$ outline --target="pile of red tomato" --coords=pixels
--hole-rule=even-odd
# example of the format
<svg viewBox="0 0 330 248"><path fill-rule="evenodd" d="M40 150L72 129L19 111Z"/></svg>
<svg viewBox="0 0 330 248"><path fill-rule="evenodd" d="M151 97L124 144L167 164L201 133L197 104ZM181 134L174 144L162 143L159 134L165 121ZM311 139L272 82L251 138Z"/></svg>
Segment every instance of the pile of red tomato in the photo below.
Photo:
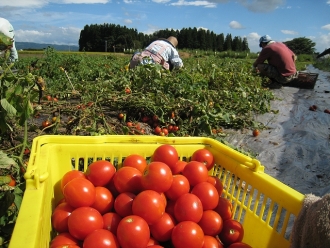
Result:
<svg viewBox="0 0 330 248"><path fill-rule="evenodd" d="M252 247L242 242L244 231L242 225L232 218L233 214L231 202L222 196L223 186L221 180L214 176L210 176L208 172L214 165L213 154L206 149L195 150L189 162L180 161L176 149L170 145L160 145L154 152L150 163L145 158L136 154L129 155L123 162L121 167L117 170L111 162L103 160L96 161L90 164L86 172L73 170L66 173L61 180L61 186L63 197L54 209L52 216L52 224L58 235L51 241L50 248L68 247L75 248L81 247L86 248L142 248L146 247L155 248L167 247L180 248L217 248Z"/></svg>

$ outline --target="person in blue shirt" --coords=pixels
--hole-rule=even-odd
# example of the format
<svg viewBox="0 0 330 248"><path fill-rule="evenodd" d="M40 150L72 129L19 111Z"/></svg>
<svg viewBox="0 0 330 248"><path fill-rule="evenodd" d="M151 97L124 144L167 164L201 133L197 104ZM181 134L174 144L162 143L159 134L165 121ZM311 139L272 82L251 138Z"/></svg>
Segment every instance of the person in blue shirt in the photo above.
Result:
<svg viewBox="0 0 330 248"><path fill-rule="evenodd" d="M129 66L130 69L132 69L139 65L148 64L156 64L154 63L160 64L163 68L167 70L171 70L175 68L179 68L183 67L183 63L176 48L178 44L177 37L171 36L166 39L162 38L156 40L149 45L141 52L136 52L132 57Z"/></svg>
<svg viewBox="0 0 330 248"><path fill-rule="evenodd" d="M10 52L9 59L10 62L14 62L19 59L18 58L18 54L15 45L15 38L14 29L10 22L6 19L0 17L0 51L2 55L8 51Z"/></svg>

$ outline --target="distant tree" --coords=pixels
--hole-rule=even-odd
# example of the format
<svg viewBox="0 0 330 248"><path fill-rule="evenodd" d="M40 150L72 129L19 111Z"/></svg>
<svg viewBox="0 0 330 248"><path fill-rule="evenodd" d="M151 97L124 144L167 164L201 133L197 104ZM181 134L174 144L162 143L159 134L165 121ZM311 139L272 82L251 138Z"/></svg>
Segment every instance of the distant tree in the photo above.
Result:
<svg viewBox="0 0 330 248"><path fill-rule="evenodd" d="M242 51L245 51L250 52L249 45L248 47L248 42L246 37L244 37L243 40L242 47Z"/></svg>
<svg viewBox="0 0 330 248"><path fill-rule="evenodd" d="M299 37L301 38L294 38L294 39L290 41L282 42L285 44L296 54L314 54L315 52L315 42L312 42L309 38L303 37Z"/></svg>
<svg viewBox="0 0 330 248"><path fill-rule="evenodd" d="M216 43L216 51L222 52L223 50L224 52L224 41L225 43L224 34L222 33L218 35L217 34Z"/></svg>
<svg viewBox="0 0 330 248"><path fill-rule="evenodd" d="M232 50L232 38L231 34L227 34L225 39L224 46L224 50L227 51Z"/></svg>

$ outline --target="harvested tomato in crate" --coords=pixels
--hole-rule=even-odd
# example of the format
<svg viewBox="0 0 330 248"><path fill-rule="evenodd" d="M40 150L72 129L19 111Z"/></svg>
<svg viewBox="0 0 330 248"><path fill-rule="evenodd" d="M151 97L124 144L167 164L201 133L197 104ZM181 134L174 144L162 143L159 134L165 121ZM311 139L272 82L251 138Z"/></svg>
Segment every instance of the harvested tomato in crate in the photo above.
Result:
<svg viewBox="0 0 330 248"><path fill-rule="evenodd" d="M200 178L195 178L185 163L189 163L195 151L205 149L213 155L213 161L208 159L208 164L213 163L213 167L206 173L218 179L213 181L216 189L222 191L224 206L218 213L225 212L227 217L223 221L244 229L244 235L239 234L243 242L255 248L274 247L289 247L291 230L295 218L300 212L304 199L304 195L287 186L264 172L264 168L259 161L243 154L211 138L191 137L119 136L100 136L96 137L78 136L58 136L47 135L37 137L33 141L30 159L25 176L26 182L26 189L9 248L23 247L27 248L42 247L49 247L50 242L57 234L52 225L51 220L52 214L56 206L63 198L61 180L66 173L73 170L86 171L92 163L98 160L105 160L110 162L116 167L117 171L121 169L125 160L129 155L136 154L150 162L155 150L164 145L169 145L176 149L177 155L171 151L173 157L167 156L168 162L172 167L175 160L183 161L181 174L188 180L195 180L194 184L198 185ZM203 200L202 188L196 187L193 191L196 197L184 195L191 202L200 201L209 212L207 216L219 216L211 211L218 208L213 203ZM202 219L199 225L184 222L182 226L194 226L199 233L202 226L207 231L207 219ZM166 200L178 197L174 192L169 192ZM173 235L181 238L180 229L176 228ZM136 212L144 212L136 202ZM138 200L148 199L148 196L140 196ZM126 228L121 228L119 232L124 232ZM197 237L195 243L201 242ZM205 173L203 167L202 170L203 178ZM138 168L136 173L142 173ZM215 228L209 228L210 233ZM211 224L217 226L216 221ZM225 240L229 239L223 234ZM165 183L160 186L165 188ZM197 209L197 214L202 213ZM222 185L218 186L220 180ZM184 218L180 214L179 218ZM156 232L154 228L151 232ZM153 221L150 217L149 222ZM174 242L182 242L178 240Z"/></svg>

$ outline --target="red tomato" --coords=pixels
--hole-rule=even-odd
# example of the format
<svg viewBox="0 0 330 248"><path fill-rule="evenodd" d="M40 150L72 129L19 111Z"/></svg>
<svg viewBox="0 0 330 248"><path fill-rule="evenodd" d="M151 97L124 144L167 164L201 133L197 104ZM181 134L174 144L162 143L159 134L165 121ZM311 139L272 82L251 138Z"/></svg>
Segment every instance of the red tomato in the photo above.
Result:
<svg viewBox="0 0 330 248"><path fill-rule="evenodd" d="M136 195L130 192L123 192L116 197L114 204L114 208L117 214L118 213L121 217L125 217L129 215L133 215L132 208L133 201L136 196Z"/></svg>
<svg viewBox="0 0 330 248"><path fill-rule="evenodd" d="M63 193L63 189L66 184L70 181L75 178L86 178L85 174L84 173L84 172L76 170L71 170L64 174L64 175L61 180L61 189Z"/></svg>
<svg viewBox="0 0 330 248"><path fill-rule="evenodd" d="M162 131L162 129L158 126L157 125L154 129L154 133L157 135L159 135Z"/></svg>
<svg viewBox="0 0 330 248"><path fill-rule="evenodd" d="M91 206L94 202L95 201L96 193L94 185L88 180L84 178L75 178L67 183L64 187L63 192L66 202L70 204L71 206L75 208L87 206Z"/></svg>
<svg viewBox="0 0 330 248"><path fill-rule="evenodd" d="M68 222L69 233L74 237L80 240L84 240L92 231L103 228L103 220L102 216L98 211L93 208L89 207L79 207L81 208L76 208L71 214L69 217Z"/></svg>
<svg viewBox="0 0 330 248"><path fill-rule="evenodd" d="M224 221L228 219L231 219L233 215L233 208L231 203L227 198L219 197L219 200L218 204L214 210L220 215L223 220Z"/></svg>
<svg viewBox="0 0 330 248"><path fill-rule="evenodd" d="M192 221L197 223L201 220L203 213L203 207L201 202L199 198L195 195L190 193L186 193L179 197L176 201L174 207L174 215L176 219L178 222L185 221Z"/></svg>
<svg viewBox="0 0 330 248"><path fill-rule="evenodd" d="M103 229L97 229L90 233L84 240L83 244L83 248L96 248L94 247L101 248L120 248L117 238L113 233L107 230Z"/></svg>
<svg viewBox="0 0 330 248"><path fill-rule="evenodd" d="M179 159L178 153L175 147L172 146L167 144L162 144L164 145L160 145L154 152L152 157L152 161L155 161L162 162L166 164L170 167L171 170L175 167L177 162Z"/></svg>
<svg viewBox="0 0 330 248"><path fill-rule="evenodd" d="M241 242L235 242L228 246L228 248L251 248L253 247L245 243Z"/></svg>
<svg viewBox="0 0 330 248"><path fill-rule="evenodd" d="M219 240L212 236L205 235L204 238L204 243L202 247L203 248L224 248L224 247Z"/></svg>
<svg viewBox="0 0 330 248"><path fill-rule="evenodd" d="M173 180L170 188L166 191L164 193L167 198L174 201L176 200L182 195L189 192L190 190L190 185L188 179L184 176L179 174L177 175L173 175Z"/></svg>
<svg viewBox="0 0 330 248"><path fill-rule="evenodd" d="M207 182L202 182L197 184L192 188L191 193L196 195L201 201L203 206L203 210L211 210L215 208L218 204L219 200L219 195L217 189L211 184Z"/></svg>
<svg viewBox="0 0 330 248"><path fill-rule="evenodd" d="M204 240L204 234L202 230L198 224L192 221L184 221L179 223L173 228L171 238L173 244L175 248L200 248L203 246Z"/></svg>
<svg viewBox="0 0 330 248"><path fill-rule="evenodd" d="M163 132L165 136L168 135L169 132L167 128L162 128L162 132Z"/></svg>
<svg viewBox="0 0 330 248"><path fill-rule="evenodd" d="M175 216L174 213L174 208L176 201L169 200L166 205L165 212L171 215L171 216Z"/></svg>
<svg viewBox="0 0 330 248"><path fill-rule="evenodd" d="M106 184L106 188L108 188L114 197L115 199L119 194L119 193L115 187L113 178L107 186Z"/></svg>
<svg viewBox="0 0 330 248"><path fill-rule="evenodd" d="M200 149L199 149L194 152L191 158L192 161L196 161L201 162L206 166L208 170L211 170L213 168L214 164L214 158L212 153L208 150L204 148Z"/></svg>
<svg viewBox="0 0 330 248"><path fill-rule="evenodd" d="M204 211L201 219L198 223L202 229L205 235L214 236L218 235L221 231L223 227L223 221L221 217L218 213L213 210L208 210Z"/></svg>
<svg viewBox="0 0 330 248"><path fill-rule="evenodd" d="M68 232L68 219L74 208L67 203L65 202L60 204L55 208L51 218L52 224L55 230L60 233L67 232Z"/></svg>
<svg viewBox="0 0 330 248"><path fill-rule="evenodd" d="M136 194L140 192L141 192L142 188L141 183L142 172L135 168L129 166L125 166L118 169L114 176L113 181L114 179L114 185L116 189L119 193L128 192L130 192Z"/></svg>
<svg viewBox="0 0 330 248"><path fill-rule="evenodd" d="M101 187L95 187L96 194L95 195L95 200L93 204L90 206L92 207L99 211L102 215L112 210L114 205L114 200L115 200L112 194L107 188L103 187L99 186Z"/></svg>
<svg viewBox="0 0 330 248"><path fill-rule="evenodd" d="M165 203L162 197L158 192L151 190L144 190L135 197L133 201L132 208L133 215L136 215L141 217L150 225L151 225L157 222L163 215L165 211Z"/></svg>
<svg viewBox="0 0 330 248"><path fill-rule="evenodd" d="M174 217L169 214L165 212L161 218L155 223L149 227L152 237L156 239L157 241L162 242L167 241L171 239L171 234L173 229L176 224Z"/></svg>
<svg viewBox="0 0 330 248"><path fill-rule="evenodd" d="M117 236L119 243L122 248L139 248L146 247L150 239L150 230L148 225L146 221L142 218L138 216L134 215L130 215L123 218L120 222L117 229Z"/></svg>
<svg viewBox="0 0 330 248"><path fill-rule="evenodd" d="M200 162L196 161L191 161L187 163L187 164L184 168L182 172L182 173L188 180L190 184L190 186L194 186L199 183L204 182L206 182L208 178L208 171L204 164Z"/></svg>
<svg viewBox="0 0 330 248"><path fill-rule="evenodd" d="M183 170L187 163L188 162L184 161L178 160L175 166L175 167L172 168L172 173L173 175L182 173Z"/></svg>
<svg viewBox="0 0 330 248"><path fill-rule="evenodd" d="M240 222L237 221L233 219L228 219L223 222L223 228L219 235L219 237L222 243L226 246L228 246L236 242L241 242L243 238L244 234L244 230L243 227Z"/></svg>
<svg viewBox="0 0 330 248"><path fill-rule="evenodd" d="M151 236L148 242L147 247L155 245L159 245L159 242L155 239L152 237Z"/></svg>
<svg viewBox="0 0 330 248"><path fill-rule="evenodd" d="M132 154L130 155L124 159L122 166L129 166L133 167L137 169L143 173L147 165L147 161L146 160L143 156L136 154Z"/></svg>
<svg viewBox="0 0 330 248"><path fill-rule="evenodd" d="M223 184L221 180L216 176L210 176L209 174L207 181L208 182L212 184L217 189L219 196L221 196L223 192Z"/></svg>
<svg viewBox="0 0 330 248"><path fill-rule="evenodd" d="M164 248L164 246L158 245L150 245L146 247L153 248Z"/></svg>
<svg viewBox="0 0 330 248"><path fill-rule="evenodd" d="M106 185L110 182L114 175L116 171L116 169L112 163L108 161L104 160L98 160L100 161L95 161L89 165L85 173L87 179L91 181L94 185L95 186L104 186Z"/></svg>
<svg viewBox="0 0 330 248"><path fill-rule="evenodd" d="M59 233L58 235L53 238L50 244L50 248L54 248L65 245L77 245L79 242L79 240L73 237L70 233L66 232L62 232L64 233Z"/></svg>
<svg viewBox="0 0 330 248"><path fill-rule="evenodd" d="M170 168L165 163L161 162L151 162L146 168L143 173L141 180L141 183L144 190L152 190L156 191L160 193L167 191L171 186L173 179L172 172Z"/></svg>
<svg viewBox="0 0 330 248"><path fill-rule="evenodd" d="M103 217L103 221L104 225L103 224L103 229L109 230L111 232L116 235L117 233L117 229L118 225L122 218L118 213L112 212L110 212L105 214L101 217Z"/></svg>

